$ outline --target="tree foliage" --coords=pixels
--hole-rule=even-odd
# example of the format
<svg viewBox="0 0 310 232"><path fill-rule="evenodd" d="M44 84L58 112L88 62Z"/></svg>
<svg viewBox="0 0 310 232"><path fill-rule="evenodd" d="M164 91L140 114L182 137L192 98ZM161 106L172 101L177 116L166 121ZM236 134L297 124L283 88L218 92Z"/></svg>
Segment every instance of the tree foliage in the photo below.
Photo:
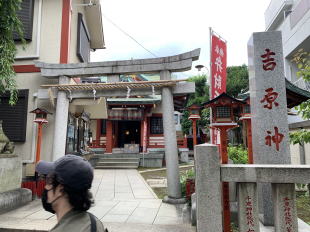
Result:
<svg viewBox="0 0 310 232"><path fill-rule="evenodd" d="M236 98L238 94L243 91L248 90L249 87L248 72L246 64L241 66L237 66L227 67L227 74L226 93ZM203 103L209 101L209 86L205 84L208 77L205 74L200 76L195 76L188 79L188 81L195 82L196 88L194 93L190 95L187 103L186 107L193 105L191 104L196 104L202 106ZM196 122L200 128L204 128L210 124L210 108L206 109L202 109L201 114L201 119ZM189 131L193 123L188 119L189 115L189 111L184 111L181 123L182 125L182 130L184 134L189 134Z"/></svg>
<svg viewBox="0 0 310 232"><path fill-rule="evenodd" d="M298 68L298 72L296 73L299 78L303 78L306 81L310 81L310 53L306 52L302 49L301 49L297 51L297 52L293 57L291 61L295 63L296 64ZM290 142L294 144L298 144L297 143L301 145L305 143L310 143L310 131L308 130L301 129L296 131L290 132ZM308 120L310 119L310 100L307 100L299 105L297 108L298 112L302 117L303 119Z"/></svg>
<svg viewBox="0 0 310 232"><path fill-rule="evenodd" d="M227 67L227 76L226 93L231 96L236 97L237 97L238 94L245 91L249 89L249 79L248 70L246 65L241 65L243 66L235 66Z"/></svg>
<svg viewBox="0 0 310 232"><path fill-rule="evenodd" d="M209 86L206 85L207 76L206 75L203 75L199 76L195 76L188 79L188 81L193 82L195 82L195 92L196 93L190 94L186 107L196 104L202 106L203 103L209 100ZM188 110L187 110L183 112L182 121L181 119L182 130L184 134L189 134L189 131L192 125L192 122L188 118L190 114ZM209 124L209 119L210 113L209 109L202 109L201 115L201 119L197 121L198 126L202 128L207 127L205 126Z"/></svg>
<svg viewBox="0 0 310 232"><path fill-rule="evenodd" d="M3 1L0 1L0 95L9 90L10 94L9 104L14 105L17 100L17 86L15 78L15 73L13 69L14 59L17 51L16 46L13 39L13 32L15 31L19 34L20 38L23 38L22 24L17 15L17 12L20 8L21 0L7 0ZM23 44L26 41L22 40Z"/></svg>
<svg viewBox="0 0 310 232"><path fill-rule="evenodd" d="M296 74L297 74L297 77L302 77L304 80L309 81L310 81L310 53L303 50L304 49L299 49L293 57L291 61L295 63L297 65L298 71Z"/></svg>

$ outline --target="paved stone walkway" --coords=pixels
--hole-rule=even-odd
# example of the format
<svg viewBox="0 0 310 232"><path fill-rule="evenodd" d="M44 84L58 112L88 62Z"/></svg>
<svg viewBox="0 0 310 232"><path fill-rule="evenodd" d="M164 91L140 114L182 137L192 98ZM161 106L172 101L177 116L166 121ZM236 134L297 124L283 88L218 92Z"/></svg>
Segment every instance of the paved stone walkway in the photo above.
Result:
<svg viewBox="0 0 310 232"><path fill-rule="evenodd" d="M95 170L95 175L92 189L95 199L95 206L88 210L96 215L108 228L112 232L124 231L133 232L147 231L170 232L192 232L196 229L189 224L189 217L184 205L171 205L162 203L161 199L157 199L156 195L144 180L142 176L135 170ZM40 200L36 200L27 205L4 214L0 215L0 231L12 231L8 229L16 229L32 231L47 231L55 225L56 219L54 215L43 210Z"/></svg>

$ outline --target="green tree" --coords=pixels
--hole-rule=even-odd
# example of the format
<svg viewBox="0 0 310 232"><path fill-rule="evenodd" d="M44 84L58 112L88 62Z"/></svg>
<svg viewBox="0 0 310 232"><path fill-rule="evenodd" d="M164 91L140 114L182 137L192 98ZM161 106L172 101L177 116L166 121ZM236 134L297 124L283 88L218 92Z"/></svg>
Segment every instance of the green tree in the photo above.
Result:
<svg viewBox="0 0 310 232"><path fill-rule="evenodd" d="M13 39L13 32L16 31L21 38L23 38L22 24L17 15L17 11L20 9L22 0L7 0L3 1L0 1L0 95L9 90L10 94L9 104L14 105L17 101L17 86L15 78L15 73L13 69L14 59L17 51L16 46ZM26 42L22 39L22 43Z"/></svg>
<svg viewBox="0 0 310 232"><path fill-rule="evenodd" d="M231 96L233 97L237 97L239 93L244 92L244 91L249 89L249 79L248 70L246 65L241 65L243 66L235 66L227 67L227 76L226 93Z"/></svg>
<svg viewBox="0 0 310 232"><path fill-rule="evenodd" d="M297 52L293 57L292 62L296 63L296 64L298 68L298 72L296 73L299 78L302 78L306 81L310 81L310 53L306 52L302 49L301 49L297 51ZM296 144L298 144L297 143L301 145L305 143L309 143L310 141L310 131L308 130L301 129L290 133L290 139L291 143ZM308 120L310 119L310 100L307 100L299 105L297 108L298 112L302 117L303 119Z"/></svg>
<svg viewBox="0 0 310 232"><path fill-rule="evenodd" d="M206 75L203 75L199 76L194 76L188 79L188 81L193 82L195 82L195 93L191 94L190 95L187 102L186 107L193 105L191 104L196 104L202 106L203 103L209 100L209 86L206 85L206 81L208 77ZM183 112L182 121L181 119L182 130L184 134L189 134L189 131L192 125L192 122L188 119L189 115L189 111L187 110ZM209 124L209 109L203 109L201 113L201 119L197 121L198 126L200 127L204 127Z"/></svg>
<svg viewBox="0 0 310 232"><path fill-rule="evenodd" d="M249 80L247 66L243 65L241 66L237 66L227 67L227 74L226 93L236 98L238 94L243 91L248 90L249 86ZM193 104L201 105L205 102L209 101L209 86L205 84L208 77L205 74L200 76L195 76L188 79L188 81L195 82L196 88L194 93L190 95L186 107L187 107ZM210 112L209 108L207 109L202 109L201 115L201 119L197 121L198 127L203 128L210 124ZM189 130L192 126L192 122L188 119L189 115L189 111L184 111L181 123L182 125L182 130L184 134L189 134Z"/></svg>

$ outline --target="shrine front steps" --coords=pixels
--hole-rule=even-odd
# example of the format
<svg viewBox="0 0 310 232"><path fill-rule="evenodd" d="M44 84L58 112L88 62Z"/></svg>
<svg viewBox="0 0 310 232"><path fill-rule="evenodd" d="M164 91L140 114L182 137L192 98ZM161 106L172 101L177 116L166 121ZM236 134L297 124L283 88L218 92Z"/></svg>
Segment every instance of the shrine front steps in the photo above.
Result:
<svg viewBox="0 0 310 232"><path fill-rule="evenodd" d="M98 169L135 169L139 167L139 158L116 158L112 157L114 158L99 158L99 160L96 164L95 168Z"/></svg>

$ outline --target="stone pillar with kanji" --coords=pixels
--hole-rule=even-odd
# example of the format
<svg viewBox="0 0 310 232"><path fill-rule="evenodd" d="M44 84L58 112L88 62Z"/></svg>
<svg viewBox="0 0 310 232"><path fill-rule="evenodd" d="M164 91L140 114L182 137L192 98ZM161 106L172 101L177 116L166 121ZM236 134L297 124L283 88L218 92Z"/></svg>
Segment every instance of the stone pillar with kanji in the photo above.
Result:
<svg viewBox="0 0 310 232"><path fill-rule="evenodd" d="M253 33L248 43L248 52L250 88L250 99L252 119L252 130L253 152L254 164L287 164L291 163L290 156L288 129L287 111L286 92L284 70L281 32L276 31L266 32ZM258 190L263 192L259 196L259 205L260 211L263 215L262 221L266 225L274 225L274 219L271 195L271 184L263 184Z"/></svg>

